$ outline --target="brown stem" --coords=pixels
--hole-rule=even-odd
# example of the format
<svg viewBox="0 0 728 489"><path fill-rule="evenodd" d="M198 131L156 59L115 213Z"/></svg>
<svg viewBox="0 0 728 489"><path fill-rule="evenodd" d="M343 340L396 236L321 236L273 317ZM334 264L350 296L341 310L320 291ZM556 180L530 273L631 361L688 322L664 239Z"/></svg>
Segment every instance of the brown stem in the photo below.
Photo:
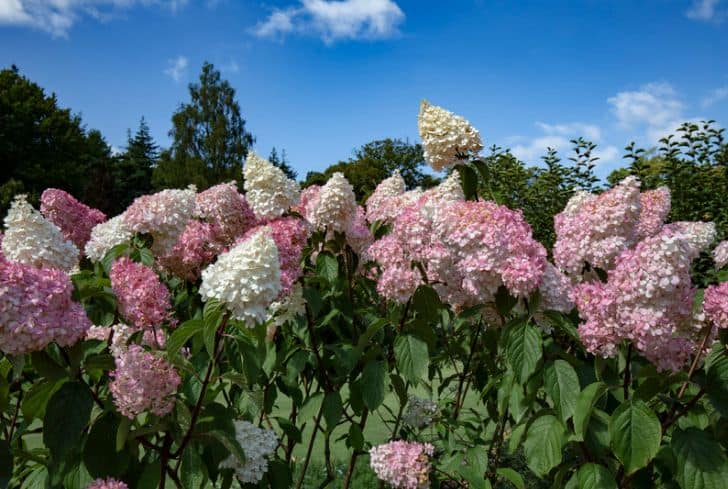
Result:
<svg viewBox="0 0 728 489"><path fill-rule="evenodd" d="M308 467L311 457L314 443L319 430L320 421L323 413L323 401L314 420L313 431L310 438L304 463L296 485L296 489L301 489Z"/></svg>
<svg viewBox="0 0 728 489"><path fill-rule="evenodd" d="M398 430L400 425L404 409L406 403L404 404L400 404L399 410L395 422L390 439L390 441L394 441L397 435ZM405 385L405 392L407 392L409 388L410 383L408 380Z"/></svg>
<svg viewBox="0 0 728 489"><path fill-rule="evenodd" d="M482 324L479 320L476 331L471 342L469 355L463 367L463 371L459 376L458 388L455 400L455 408L453 414L453 418L457 420L464 401L463 389L465 381L468 376L470 365L475 354L477 344Z"/></svg>
<svg viewBox="0 0 728 489"><path fill-rule="evenodd" d="M10 427L10 430L8 436L8 443L10 443L12 439L15 429L21 402L23 396L23 392L22 387L19 392L14 412Z"/></svg>
<svg viewBox="0 0 728 489"><path fill-rule="evenodd" d="M214 355L209 364L205 375L199 396L191 416L190 425L178 449L172 454L172 458L180 458L189 443L201 410L207 388L216 362L222 350L218 348L224 330L230 317L229 311L224 317L221 324L217 330L213 349Z"/></svg>
<svg viewBox="0 0 728 489"><path fill-rule="evenodd" d="M632 358L633 346L631 342L628 347L626 361L626 365L624 375L623 389L624 399L627 400L629 399L629 388L631 384L631 360Z"/></svg>
<svg viewBox="0 0 728 489"><path fill-rule="evenodd" d="M662 429L663 435L667 430L671 426L684 415L692 409L702 397L705 393L705 387L701 387L699 391L679 412L673 416L669 416L666 421L663 425Z"/></svg>
<svg viewBox="0 0 728 489"><path fill-rule="evenodd" d="M489 451L489 457L492 461L491 467L486 475L492 481L494 481L499 464L502 444L504 440L505 425L506 425L508 417L508 408L506 408L500 424L497 428L494 434Z"/></svg>
<svg viewBox="0 0 728 489"><path fill-rule="evenodd" d="M688 373L688 377L683 383L678 393L677 398L678 400L682 398L693 375L696 369L700 359L706 346L708 339L712 331L713 326L714 325L710 324L706 327L706 331L703 337L699 348L693 361L691 365Z"/></svg>
<svg viewBox="0 0 728 489"><path fill-rule="evenodd" d="M161 453L160 465L161 467L160 472L160 476L159 489L164 489L165 487L167 471L168 471L168 464L170 455L169 450L172 444L172 440L168 432L165 436Z"/></svg>
<svg viewBox="0 0 728 489"><path fill-rule="evenodd" d="M349 463L345 479L343 486L343 489L349 489L355 468L356 460L359 454L355 449L352 453ZM364 409L359 426L362 432L366 423L369 412L367 408Z"/></svg>

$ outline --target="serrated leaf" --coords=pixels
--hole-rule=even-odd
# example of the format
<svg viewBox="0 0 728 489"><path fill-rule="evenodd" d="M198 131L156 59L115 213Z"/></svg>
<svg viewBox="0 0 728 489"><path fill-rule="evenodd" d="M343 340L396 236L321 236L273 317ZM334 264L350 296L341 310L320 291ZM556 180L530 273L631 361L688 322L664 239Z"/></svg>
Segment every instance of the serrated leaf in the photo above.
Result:
<svg viewBox="0 0 728 489"><path fill-rule="evenodd" d="M728 355L721 351L721 354L713 358L708 369L706 383L706 392L711 405L724 417L728 417Z"/></svg>
<svg viewBox="0 0 728 489"><path fill-rule="evenodd" d="M385 386L386 370L384 362L380 361L371 361L364 367L360 381L362 391L361 392L363 403L372 412L381 405L385 396Z"/></svg>
<svg viewBox="0 0 728 489"><path fill-rule="evenodd" d="M677 472L679 485L683 489L724 489L728 480L728 461L720 445L708 432L694 428L689 428L685 430L676 429L672 435L671 446L676 457L678 468Z"/></svg>
<svg viewBox="0 0 728 489"><path fill-rule="evenodd" d="M617 485L613 475L611 473L607 468L601 465L592 463L588 463L581 466L576 474L579 489L617 489Z"/></svg>
<svg viewBox="0 0 728 489"><path fill-rule="evenodd" d="M80 446L82 435L89 422L93 401L88 386L81 382L75 381L65 383L50 399L46 408L43 426L43 442L50 451L54 461L60 462L66 454Z"/></svg>
<svg viewBox="0 0 728 489"><path fill-rule="evenodd" d="M510 468L504 467L499 467L496 471L499 476L504 479L508 480L512 485L518 489L525 489L525 483L521 474Z"/></svg>
<svg viewBox="0 0 728 489"><path fill-rule="evenodd" d="M193 319L186 321L174 329L172 333L167 340L165 348L169 355L173 355L180 351L180 350L192 337L203 329L203 320L199 319Z"/></svg>
<svg viewBox="0 0 728 489"><path fill-rule="evenodd" d="M564 360L558 359L547 366L544 375L544 380L546 391L552 399L556 408L560 415L562 421L566 422L574 413L580 389L579 380L576 372L570 364Z"/></svg>
<svg viewBox="0 0 728 489"><path fill-rule="evenodd" d="M544 477L555 467L562 461L562 449L566 440L564 427L560 420L551 415L545 415L539 417L530 424L524 446L524 451L528 467L539 477Z"/></svg>
<svg viewBox="0 0 728 489"><path fill-rule="evenodd" d="M642 401L633 399L624 402L615 410L611 416L609 424L609 432L612 448L616 456L624 466L626 474L629 475L646 466L659 450L661 439L661 427L660 422L655 413Z"/></svg>
<svg viewBox="0 0 728 489"><path fill-rule="evenodd" d="M317 255L316 264L317 273L324 278L330 283L332 283L336 281L338 277L338 271L339 265L337 260L334 256L327 252L322 252Z"/></svg>
<svg viewBox="0 0 728 489"><path fill-rule="evenodd" d="M119 453L116 449L116 437L121 419L111 413L107 413L93 424L84 445L83 458L84 464L90 475L94 478L117 477L123 474L129 464L129 454L124 451Z"/></svg>
<svg viewBox="0 0 728 489"><path fill-rule="evenodd" d="M517 376L520 383L524 383L535 370L539 360L541 359L542 353L541 335L537 329L527 323L523 322L514 326L508 333L507 349L507 359Z"/></svg>
<svg viewBox="0 0 728 489"><path fill-rule="evenodd" d="M395 341L394 348L396 363L401 374L414 385L416 385L427 377L427 373L429 365L429 358L428 347L426 343L413 335L407 334L398 336Z"/></svg>
<svg viewBox="0 0 728 489"><path fill-rule="evenodd" d="M577 441L583 441L589 422L592 411L596 403L607 390L607 386L601 382L597 382L588 385L578 394L573 417L574 431Z"/></svg>
<svg viewBox="0 0 728 489"><path fill-rule="evenodd" d="M322 405L323 413L323 417L326 423L327 432L331 432L337 425L343 412L343 406L341 397L339 392L328 392L325 397Z"/></svg>

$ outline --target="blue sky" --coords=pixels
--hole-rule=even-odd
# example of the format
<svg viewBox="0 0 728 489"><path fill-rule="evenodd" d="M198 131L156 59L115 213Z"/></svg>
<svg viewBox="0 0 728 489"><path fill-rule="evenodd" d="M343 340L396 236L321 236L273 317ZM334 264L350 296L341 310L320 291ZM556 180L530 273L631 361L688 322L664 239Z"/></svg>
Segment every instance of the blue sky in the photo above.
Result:
<svg viewBox="0 0 728 489"><path fill-rule="evenodd" d="M159 144L169 145L170 116L179 103L187 100L187 83L194 81L204 60L213 62L234 87L249 129L257 138L255 150L266 156L272 146L284 149L301 176L350 156L353 149L371 140L390 136L418 140L416 120L419 102L423 97L469 119L480 131L486 145L508 146L529 163L537 163L548 145L568 151L570 137L585 135L599 144L602 160L597 168L601 176L620 164L623 145L633 139L648 146L683 120L710 118L728 126L728 0L579 1L393 0L265 0L0 0L0 66L18 65L23 73L57 95L61 104L81 113L88 127L100 129L112 146L123 147L128 127L134 129L144 114Z"/></svg>

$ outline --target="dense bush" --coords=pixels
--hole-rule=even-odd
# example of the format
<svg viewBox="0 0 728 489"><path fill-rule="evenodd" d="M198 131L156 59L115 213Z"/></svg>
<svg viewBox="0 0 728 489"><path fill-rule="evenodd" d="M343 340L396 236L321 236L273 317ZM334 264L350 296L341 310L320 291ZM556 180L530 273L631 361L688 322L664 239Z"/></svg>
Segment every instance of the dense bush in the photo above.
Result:
<svg viewBox="0 0 728 489"><path fill-rule="evenodd" d="M60 190L44 191L39 212L21 195L14 200L5 221L0 260L0 425L0 486L17 488L290 487L378 487L416 489L430 487L719 488L728 480L728 334L728 242L715 246L718 232L711 221L669 221L672 199L666 186L642 191L638 177L628 175L600 194L570 189L564 205L558 205L548 249L538 241L522 211L503 205L504 190L494 176L507 154L481 158L481 138L467 120L423 102L419 119L425 159L435 168L452 170L436 188L410 190L398 173L381 182L362 207L345 175L334 172L325 184L300 190L280 169L252 153L246 158L244 195L230 182L199 192L194 188L166 190L137 198L121 215L109 219ZM693 263L702 256L712 270L695 283ZM589 158L580 167L589 181Z"/></svg>

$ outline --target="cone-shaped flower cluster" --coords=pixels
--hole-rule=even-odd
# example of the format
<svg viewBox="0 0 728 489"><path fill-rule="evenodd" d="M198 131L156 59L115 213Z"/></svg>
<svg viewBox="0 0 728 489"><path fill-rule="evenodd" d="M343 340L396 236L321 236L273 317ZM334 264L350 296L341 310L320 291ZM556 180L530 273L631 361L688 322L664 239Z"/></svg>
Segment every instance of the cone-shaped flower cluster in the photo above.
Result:
<svg viewBox="0 0 728 489"><path fill-rule="evenodd" d="M716 268L716 269L720 269L728 264L728 240L720 242L713 251L713 256Z"/></svg>
<svg viewBox="0 0 728 489"><path fill-rule="evenodd" d="M116 479L110 478L104 479L97 479L90 483L85 489L128 489L128 485L123 482Z"/></svg>
<svg viewBox="0 0 728 489"><path fill-rule="evenodd" d="M61 230L54 224L45 218L28 203L25 195L18 195L12 203L4 222L6 230L2 245L2 251L7 259L35 267L48 267L69 271L78 263L79 255L79 250L73 243L65 238Z"/></svg>
<svg viewBox="0 0 728 489"><path fill-rule="evenodd" d="M429 487L429 473L431 468L430 457L434 452L434 447L428 443L407 442L399 440L370 448L370 465L379 479L389 484L395 489L424 489Z"/></svg>
<svg viewBox="0 0 728 489"><path fill-rule="evenodd" d="M110 219L103 223L97 225L91 230L90 237L85 246L85 254L91 261L101 261L108 252L114 247L127 242L132 238L134 233L126 224L123 215L119 215Z"/></svg>
<svg viewBox="0 0 728 489"><path fill-rule="evenodd" d="M61 229L66 239L72 241L81 251L90 237L91 231L96 225L105 221L106 217L104 213L96 209L91 208L80 202L63 190L49 188L42 193L40 210L43 215Z"/></svg>
<svg viewBox="0 0 728 489"><path fill-rule="evenodd" d="M267 308L280 292L280 268L277 249L269 228L265 227L250 236L240 241L228 251L220 255L215 263L207 267L202 273L202 282L199 292L204 300L216 299L224 303L236 318L246 321L249 327L253 327L256 323L264 321L267 316Z"/></svg>
<svg viewBox="0 0 728 489"><path fill-rule="evenodd" d="M260 428L247 421L235 421L236 439L242 447L245 454L245 462L241 463L237 458L232 455L219 464L221 468L230 468L235 470L237 478L243 483L257 484L263 477L267 471L268 461L272 456L278 444L278 441L274 432Z"/></svg>
<svg viewBox="0 0 728 489"><path fill-rule="evenodd" d="M381 221L384 222L391 222L402 210L401 196L405 194L406 190L405 182L397 170L392 176L387 178L380 183L366 201L366 217L369 222Z"/></svg>
<svg viewBox="0 0 728 489"><path fill-rule="evenodd" d="M712 322L717 328L728 329L728 282L723 282L717 285L712 285L705 289L704 296L703 309L706 319Z"/></svg>
<svg viewBox="0 0 728 489"><path fill-rule="evenodd" d="M308 201L306 208L306 217L311 222L315 229L342 232L346 232L357 211L356 198L351 185L342 173L336 171L313 199Z"/></svg>
<svg viewBox="0 0 728 489"><path fill-rule="evenodd" d="M135 328L140 330L160 326L168 316L171 305L169 291L153 270L140 263L135 262L127 257L121 257L113 263L109 276L111 280L112 289L117 298L120 312Z"/></svg>
<svg viewBox="0 0 728 489"><path fill-rule="evenodd" d="M239 193L234 182L216 185L196 195L195 217L216 225L216 237L222 244L230 244L250 229L257 224L255 215L245 197Z"/></svg>
<svg viewBox="0 0 728 489"><path fill-rule="evenodd" d="M465 119L437 106L422 100L418 120L418 127L424 150L425 159L435 171L440 171L445 168L452 166L463 160L476 155L483 147L479 132Z"/></svg>
<svg viewBox="0 0 728 489"><path fill-rule="evenodd" d="M243 170L245 191L247 200L256 216L260 219L267 220L274 219L281 216L287 210L297 203L300 193L300 188L296 182L288 178L282 170L252 152L248 156Z"/></svg>
<svg viewBox="0 0 728 489"><path fill-rule="evenodd" d="M140 345L132 344L127 349L123 349L115 356L116 368L111 374L114 379L109 387L113 396L116 407L121 414L131 419L144 412L148 411L158 416L163 416L171 412L174 406L174 395L181 381L180 377L174 368L162 357L145 350Z"/></svg>
<svg viewBox="0 0 728 489"><path fill-rule="evenodd" d="M133 232L150 234L154 239L152 250L158 254L163 254L171 249L175 244L178 238L183 232L189 219L195 210L195 199L196 193L192 187L184 190L176 189L168 189L151 195L147 195L137 198L127 209L123 215L126 226Z"/></svg>

